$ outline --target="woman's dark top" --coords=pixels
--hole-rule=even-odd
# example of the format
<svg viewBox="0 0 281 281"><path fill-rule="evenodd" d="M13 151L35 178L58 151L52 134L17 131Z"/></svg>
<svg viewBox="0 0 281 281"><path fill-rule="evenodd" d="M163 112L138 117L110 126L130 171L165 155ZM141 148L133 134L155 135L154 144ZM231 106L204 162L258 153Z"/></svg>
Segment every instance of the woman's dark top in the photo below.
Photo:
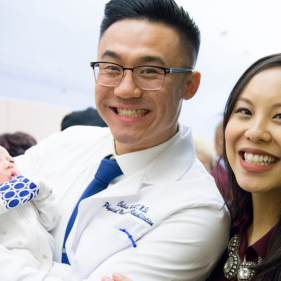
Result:
<svg viewBox="0 0 281 281"><path fill-rule="evenodd" d="M267 247L271 233L272 233L272 229L260 239L250 246L248 248L247 230L252 222L252 215L246 214L240 222L234 223L231 232L231 237L237 233L241 234L240 235L240 244L239 255L241 260L243 261L245 256L247 262L251 261L257 263L260 256L263 260L266 257ZM228 258L228 254L226 249L220 261L217 265L215 269L206 281L229 281L224 275L223 269L226 262ZM235 278L230 281L236 281L237 279Z"/></svg>

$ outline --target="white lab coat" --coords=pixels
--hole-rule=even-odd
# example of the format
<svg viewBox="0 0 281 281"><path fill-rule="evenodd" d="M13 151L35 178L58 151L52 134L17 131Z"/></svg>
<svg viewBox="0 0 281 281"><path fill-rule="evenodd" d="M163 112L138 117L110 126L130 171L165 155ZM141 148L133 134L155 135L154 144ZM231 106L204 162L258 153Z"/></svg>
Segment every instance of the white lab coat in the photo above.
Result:
<svg viewBox="0 0 281 281"><path fill-rule="evenodd" d="M195 155L190 129L180 124L179 135L169 148L162 153L144 169L119 182L102 192L82 201L79 207L77 219L67 242L66 248L72 267L71 280L100 280L103 275L110 275L115 271L126 274L135 281L142 280L162 281L167 280L205 280L228 243L230 221L228 212L212 178L206 171ZM26 156L18 159L17 164L27 173L35 166L39 167L37 171L49 179L61 198L63 211L61 223L53 233L58 246L57 260L61 254L61 247L67 222L78 199L92 178L102 158L112 152L112 136L108 128L76 127L54 135L29 151ZM43 280L42 274L37 273L17 258L17 267L19 271L23 268L38 279L23 279L25 280ZM4 251L0 249L0 261L9 265L9 259ZM127 230L137 244L136 248L132 247L132 242L120 228ZM60 280L46 275L44 281ZM6 255L6 260L2 259L1 255ZM0 274L6 273L0 269Z"/></svg>

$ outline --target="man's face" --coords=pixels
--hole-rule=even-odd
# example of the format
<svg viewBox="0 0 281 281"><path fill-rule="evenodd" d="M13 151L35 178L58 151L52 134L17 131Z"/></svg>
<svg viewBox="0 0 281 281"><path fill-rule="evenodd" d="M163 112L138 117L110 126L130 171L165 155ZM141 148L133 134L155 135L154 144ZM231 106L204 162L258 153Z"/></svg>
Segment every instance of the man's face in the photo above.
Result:
<svg viewBox="0 0 281 281"><path fill-rule="evenodd" d="M143 90L136 85L133 79L132 71L125 70L123 79L119 85L113 88L100 85L96 83L95 95L97 108L100 114L110 128L115 140L116 153L120 155L126 153L137 151L152 147L164 142L176 134L177 130L177 121L179 116L183 97L185 99L192 97L187 94L189 83L192 73L167 74L165 78L165 82L162 88L158 90ZM170 68L192 67L187 65L186 58L180 48L180 41L177 33L172 28L160 23L154 23L144 20L125 19L117 22L108 28L100 40L98 51L98 61L113 62L121 65L124 67L134 67L140 65L152 65Z"/></svg>

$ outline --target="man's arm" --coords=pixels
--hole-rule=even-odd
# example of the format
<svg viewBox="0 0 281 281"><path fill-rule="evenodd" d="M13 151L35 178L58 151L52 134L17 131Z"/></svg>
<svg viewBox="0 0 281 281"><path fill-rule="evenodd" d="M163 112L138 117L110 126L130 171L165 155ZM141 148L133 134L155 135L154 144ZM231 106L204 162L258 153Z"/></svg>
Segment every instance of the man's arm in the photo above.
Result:
<svg viewBox="0 0 281 281"><path fill-rule="evenodd" d="M127 276L134 281L145 280L161 281L174 279L187 281L192 280L204 280L210 272L221 254L225 248L228 240L229 224L229 218L224 209L219 210L211 208L204 208L200 207L181 211L169 217L153 230L137 241L137 248L129 248L114 255L104 262L83 281L94 281L101 280L103 276L110 276L114 272L119 272ZM7 279L12 281L17 280L27 281L32 280L43 281L60 281L61 279L55 278L46 273L38 271L29 263L23 259L9 253L9 251L0 247L0 275L9 277L13 271L13 278ZM66 281L72 281L72 278Z"/></svg>
<svg viewBox="0 0 281 281"><path fill-rule="evenodd" d="M134 281L143 280L163 281L166 280L185 280L183 281L205 280L219 259L227 244L229 236L229 217L224 208L220 210L210 207L195 207L190 209L181 211L172 215L151 231L136 242L138 248L130 248L115 254L103 263L93 272L89 278L90 281L99 280L104 276L111 276L112 272L119 272L127 276Z"/></svg>

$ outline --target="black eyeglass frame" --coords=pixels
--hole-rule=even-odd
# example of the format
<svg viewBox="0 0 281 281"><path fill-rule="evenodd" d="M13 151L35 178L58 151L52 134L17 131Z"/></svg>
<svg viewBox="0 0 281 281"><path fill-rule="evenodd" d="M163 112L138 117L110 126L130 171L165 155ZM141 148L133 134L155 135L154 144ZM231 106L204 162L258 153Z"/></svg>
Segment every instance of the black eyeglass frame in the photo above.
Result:
<svg viewBox="0 0 281 281"><path fill-rule="evenodd" d="M193 72L194 69L186 68L168 68L152 65L139 65L132 68L123 67L122 65L116 63L110 62L100 61L96 61L98 62L90 62L90 65L93 69L94 70L95 65L101 63L107 63L115 65L121 67L123 71L123 75L120 81L117 85L113 86L103 85L105 86L110 87L114 87L118 86L120 82L121 82L124 75L124 71L127 70L131 70L133 74L134 69L141 67L152 67L156 68L161 69L164 71L164 76L165 78L166 74L173 73L178 73ZM98 84L99 83L97 80L96 76L95 79ZM163 80L163 84L160 89L163 87L164 83L164 81ZM159 89L155 89L153 90L157 90ZM149 89L152 90L154 89ZM104 84L100 84L102 85Z"/></svg>

